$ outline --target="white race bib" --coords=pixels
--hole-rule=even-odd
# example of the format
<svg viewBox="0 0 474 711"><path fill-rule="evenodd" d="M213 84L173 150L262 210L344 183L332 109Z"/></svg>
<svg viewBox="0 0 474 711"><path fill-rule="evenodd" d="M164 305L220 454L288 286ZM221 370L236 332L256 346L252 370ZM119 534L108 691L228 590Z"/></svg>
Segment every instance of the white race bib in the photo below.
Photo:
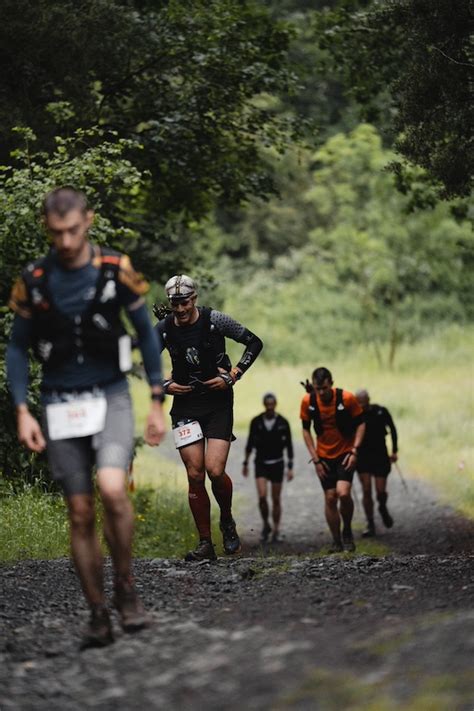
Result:
<svg viewBox="0 0 474 711"><path fill-rule="evenodd" d="M198 421L192 421L190 422L173 428L173 434L176 447L178 449L186 445L193 443L202 439L203 435L201 427Z"/></svg>
<svg viewBox="0 0 474 711"><path fill-rule="evenodd" d="M72 400L67 402L54 403L46 406L49 439L57 440L81 437L97 434L104 429L107 405L105 396L99 396Z"/></svg>

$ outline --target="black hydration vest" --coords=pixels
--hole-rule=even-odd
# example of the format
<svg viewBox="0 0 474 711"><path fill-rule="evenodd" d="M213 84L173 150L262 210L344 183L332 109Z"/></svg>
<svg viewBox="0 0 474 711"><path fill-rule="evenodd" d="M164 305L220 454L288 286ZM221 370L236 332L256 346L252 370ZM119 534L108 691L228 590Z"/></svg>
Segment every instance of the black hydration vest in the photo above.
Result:
<svg viewBox="0 0 474 711"><path fill-rule="evenodd" d="M118 362L118 341L126 332L120 317L120 305L118 301L118 277L121 255L117 252L102 247L97 250L101 263L94 297L81 315L71 317L63 313L54 302L49 289L48 279L52 263L51 253L29 265L24 271L22 276L28 292L33 315L33 350L38 360L49 367L54 367L75 356L80 363L86 354L100 359Z"/></svg>
<svg viewBox="0 0 474 711"><path fill-rule="evenodd" d="M192 326L192 342L186 342L186 329L175 324L173 314L169 314L165 319L162 333L165 346L169 351L172 362L172 377L175 382L185 385L190 383L194 377L202 381L208 380L218 375L218 366L230 372L231 364L225 352L225 337L218 332L211 320L211 307L199 307L200 317Z"/></svg>
<svg viewBox="0 0 474 711"><path fill-rule="evenodd" d="M353 418L345 406L343 400L343 390L336 387L335 408L336 425L341 434L345 437L350 438L354 433L356 428L360 422L360 418ZM309 407L312 417L313 425L316 433L319 437L323 433L324 429L315 391L310 394L310 403Z"/></svg>

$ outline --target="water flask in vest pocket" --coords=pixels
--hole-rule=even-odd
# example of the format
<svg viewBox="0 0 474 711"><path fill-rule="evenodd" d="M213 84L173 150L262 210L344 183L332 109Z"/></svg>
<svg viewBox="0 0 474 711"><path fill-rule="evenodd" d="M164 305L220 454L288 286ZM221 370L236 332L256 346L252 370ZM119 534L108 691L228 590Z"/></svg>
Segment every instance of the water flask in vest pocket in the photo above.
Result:
<svg viewBox="0 0 474 711"><path fill-rule="evenodd" d="M173 434L176 448L179 449L184 446L198 441L203 438L203 433L200 425L198 421L188 420L184 420L177 423L177 426L173 428Z"/></svg>
<svg viewBox="0 0 474 711"><path fill-rule="evenodd" d="M132 368L132 356L131 339L129 335L122 335L118 340L118 344L119 366L121 372L129 372Z"/></svg>

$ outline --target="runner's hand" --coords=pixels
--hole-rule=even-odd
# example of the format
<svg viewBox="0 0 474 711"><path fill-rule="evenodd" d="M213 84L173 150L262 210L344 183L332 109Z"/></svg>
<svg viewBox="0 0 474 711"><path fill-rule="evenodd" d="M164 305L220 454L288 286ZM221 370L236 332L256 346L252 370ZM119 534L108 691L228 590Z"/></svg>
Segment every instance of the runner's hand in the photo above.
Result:
<svg viewBox="0 0 474 711"><path fill-rule="evenodd" d="M326 479L328 475L328 468L326 463L320 460L317 464L315 462L315 467L318 477L322 480Z"/></svg>
<svg viewBox="0 0 474 711"><path fill-rule="evenodd" d="M32 451L38 453L42 452L46 446L46 442L38 422L27 409L18 412L17 419L17 431L19 441Z"/></svg>
<svg viewBox="0 0 474 711"><path fill-rule="evenodd" d="M248 477L248 465L244 464L242 470L242 474L244 477Z"/></svg>
<svg viewBox="0 0 474 711"><path fill-rule="evenodd" d="M294 476L294 474L293 469L288 469L287 472L287 481L289 482L293 480Z"/></svg>
<svg viewBox="0 0 474 711"><path fill-rule="evenodd" d="M193 388L189 385L183 385L173 382L172 381L167 388L166 392L172 395L179 395L186 394L192 392Z"/></svg>
<svg viewBox="0 0 474 711"><path fill-rule="evenodd" d="M147 418L144 438L146 443L150 446L156 446L160 444L164 437L166 432L166 427L163 409L159 403L153 404Z"/></svg>
<svg viewBox="0 0 474 711"><path fill-rule="evenodd" d="M231 386L227 384L225 380L220 376L216 376L216 377L202 383L210 389L208 390L227 390Z"/></svg>
<svg viewBox="0 0 474 711"><path fill-rule="evenodd" d="M349 472L353 470L356 466L357 462L357 456L352 453L347 453L343 460L342 464L344 469Z"/></svg>
<svg viewBox="0 0 474 711"><path fill-rule="evenodd" d="M398 461L398 455L397 453L393 453L389 458L392 463L394 463Z"/></svg>

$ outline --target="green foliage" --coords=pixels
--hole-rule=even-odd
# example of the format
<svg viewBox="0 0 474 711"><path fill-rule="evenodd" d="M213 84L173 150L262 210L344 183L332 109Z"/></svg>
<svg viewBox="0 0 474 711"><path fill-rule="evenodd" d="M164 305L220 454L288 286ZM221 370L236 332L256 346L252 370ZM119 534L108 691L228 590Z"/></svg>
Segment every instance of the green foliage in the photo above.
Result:
<svg viewBox="0 0 474 711"><path fill-rule="evenodd" d="M474 252L473 238L469 223L452 219L449 204L439 204L433 209L411 211L410 199L397 192L393 175L386 170L394 155L383 149L378 131L368 125L361 125L351 133L334 135L312 157L300 150L280 161L281 201L253 202L233 225L220 221L230 231L222 237L222 245L247 245L237 270L228 259L222 260L229 285L226 307L256 331L265 341L264 357L282 363L285 359L308 360L315 349L324 356L331 356L355 343L370 343L376 348L379 358L393 365L396 350L402 339L415 339L441 322L462 321L473 315L471 266ZM386 355L381 352L388 342L389 347ZM298 166L295 158L302 153Z"/></svg>
<svg viewBox="0 0 474 711"><path fill-rule="evenodd" d="M40 488L28 484L15 490L3 485L0 497L0 512L2 523L0 530L0 562L14 561L22 559L48 559L66 556L69 552L69 539L66 509L63 498L57 494L46 493Z"/></svg>
<svg viewBox="0 0 474 711"><path fill-rule="evenodd" d="M195 526L190 512L186 492L163 486L156 490L149 488L140 488L134 493L133 500L136 514L134 548L134 555L138 557L182 557L184 552L194 548L196 544Z"/></svg>
<svg viewBox="0 0 474 711"><path fill-rule="evenodd" d="M69 527L66 508L63 497L56 493L45 493L43 487L26 483L15 488L0 480L0 515L2 522L0 530L0 563L22 559L48 559L69 556ZM161 482L157 488L139 487L131 496L135 517L134 557L181 557L188 550L194 548L196 541L195 525L189 510L186 490ZM100 534L104 553L108 552L101 532L102 522L102 507L98 495L96 501L96 524ZM216 525L214 531L217 540L218 530Z"/></svg>
<svg viewBox="0 0 474 711"><path fill-rule="evenodd" d="M392 125L400 137L396 146L403 157L425 169L436 183L441 183L443 196L468 195L472 187L473 162L472 135L465 127L471 124L469 90L472 63L469 45L470 8L468 0L390 0L390 2L372 2L367 10L362 11L351 3L343 3L333 11L314 14L314 32L320 49L332 57L332 71L337 74L349 93L358 103L364 120L375 122L380 118L380 98L391 104ZM403 162L398 161L398 171L403 171Z"/></svg>
<svg viewBox="0 0 474 711"><path fill-rule="evenodd" d="M122 248L135 234L132 228L126 226L125 216L133 211L136 197L142 183L142 177L124 152L140 149L132 141L118 138L112 133L96 127L86 130L78 129L68 138L57 137L54 151L50 154L43 151L34 152L36 137L30 129L19 129L15 132L22 138L22 145L15 150L16 169L4 167L0 170L0 291L2 303L6 303L13 282L27 262L47 252L49 245L47 236L39 217L42 200L47 192L57 185L70 184L83 189L96 209L96 220L90 235L95 241ZM47 466L44 455L39 456L28 453L18 445L14 416L6 384L5 353L13 317L5 306L0 311L0 471L8 478L44 479ZM38 389L40 380L40 371L38 365L31 365L30 405L33 413L39 415Z"/></svg>
<svg viewBox="0 0 474 711"><path fill-rule="evenodd" d="M76 3L71 0L40 0L36 3L8 0L3 4L0 42L9 56L3 77L6 100L0 113L3 150L0 160L8 161L11 148L9 129L17 124L32 126L43 149L51 150L59 126L64 133L72 126L100 125L119 132L120 137L138 139L145 146L137 165L150 173L142 237L148 237L150 250L158 235L165 238L170 219L175 225L206 214L215 201L237 202L249 194L265 194L271 187L271 177L259 158L258 147L261 142L279 144L284 136L281 131L292 120L272 112L252 100L258 95L290 90L293 80L285 61L290 36L287 28L271 19L265 8L250 0L199 0L190 4L174 0L156 3L109 1ZM167 245L176 247L169 235Z"/></svg>

